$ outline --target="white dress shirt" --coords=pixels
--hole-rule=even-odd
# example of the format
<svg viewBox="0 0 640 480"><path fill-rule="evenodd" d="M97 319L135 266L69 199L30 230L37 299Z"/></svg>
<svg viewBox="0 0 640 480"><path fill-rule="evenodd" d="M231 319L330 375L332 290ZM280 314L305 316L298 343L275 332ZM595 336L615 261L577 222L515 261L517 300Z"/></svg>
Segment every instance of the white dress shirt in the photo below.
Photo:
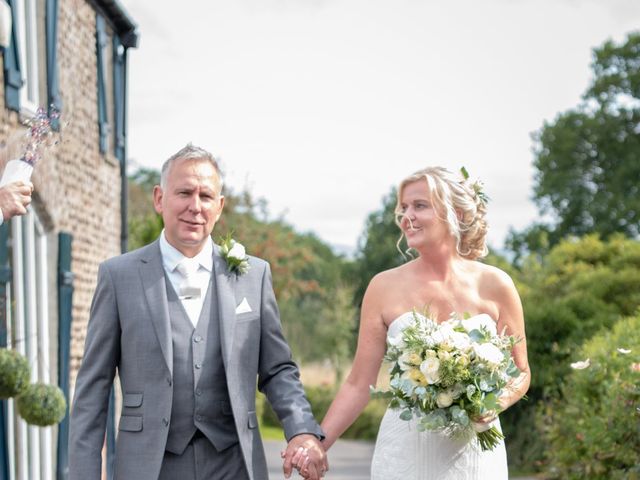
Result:
<svg viewBox="0 0 640 480"><path fill-rule="evenodd" d="M190 297L191 298L179 297L194 327L197 325L202 308L204 299L210 282L213 265L213 242L209 236L202 250L193 258L198 260L199 267L194 275L192 282L195 286L199 287L201 292L200 296ZM166 239L164 228L160 236L159 243L164 269L175 291L179 296L180 286L184 280L184 276L175 268L185 257L182 253L170 244Z"/></svg>

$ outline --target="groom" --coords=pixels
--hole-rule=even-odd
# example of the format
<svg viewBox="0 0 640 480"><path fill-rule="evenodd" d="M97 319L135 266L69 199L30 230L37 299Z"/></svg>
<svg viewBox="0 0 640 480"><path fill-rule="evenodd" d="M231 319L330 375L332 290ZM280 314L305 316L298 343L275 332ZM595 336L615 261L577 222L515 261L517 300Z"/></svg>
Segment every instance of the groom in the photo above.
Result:
<svg viewBox="0 0 640 480"><path fill-rule="evenodd" d="M210 153L189 144L166 161L162 168L161 185L154 188L154 208L163 217L164 229L155 243L109 260L100 265L87 334L84 357L77 379L71 418L70 443L70 480L92 480L101 478L101 453L103 445L109 392L117 370L123 396L115 459L115 478L123 480L266 480L268 475L255 407L256 385L264 393L281 421L288 443L285 454L285 474L291 473L291 456L304 459L306 477L317 479L324 474L325 453L319 442L324 435L313 417L288 346L283 337L268 263L248 256L249 271L232 271L218 248L209 237L223 209L222 182L218 165Z"/></svg>

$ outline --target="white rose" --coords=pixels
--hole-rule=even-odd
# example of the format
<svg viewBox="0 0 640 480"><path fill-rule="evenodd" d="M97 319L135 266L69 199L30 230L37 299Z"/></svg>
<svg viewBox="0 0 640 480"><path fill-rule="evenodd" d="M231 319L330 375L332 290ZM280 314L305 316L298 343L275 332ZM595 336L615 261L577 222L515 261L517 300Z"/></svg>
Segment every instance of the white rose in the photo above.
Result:
<svg viewBox="0 0 640 480"><path fill-rule="evenodd" d="M480 330L482 326L493 336L497 335L497 330L496 323L489 315L485 314L480 314L461 321L463 326L467 332L471 332L473 330Z"/></svg>
<svg viewBox="0 0 640 480"><path fill-rule="evenodd" d="M445 350L441 350L438 352L438 356L440 360L445 361L450 359L451 358L451 354L447 351Z"/></svg>
<svg viewBox="0 0 640 480"><path fill-rule="evenodd" d="M239 260L243 260L245 258L246 254L245 247L241 244L237 242L236 242L229 251L227 255L230 259L231 258Z"/></svg>
<svg viewBox="0 0 640 480"><path fill-rule="evenodd" d="M400 366L403 370L409 370L415 367L415 365L420 363L420 358L421 357L417 356L417 362L416 359L416 354L412 352L405 352L399 357L398 362Z"/></svg>
<svg viewBox="0 0 640 480"><path fill-rule="evenodd" d="M436 384L439 380L439 373L440 361L436 358L432 358L430 357L423 361L420 366L421 371L424 375L426 379L428 384Z"/></svg>
<svg viewBox="0 0 640 480"><path fill-rule="evenodd" d="M447 390L445 391L439 392L436 397L436 402L439 408L445 408L449 406L453 403L453 396L451 392Z"/></svg>
<svg viewBox="0 0 640 480"><path fill-rule="evenodd" d="M471 345L471 341L468 335L464 333L458 332L453 332L451 339L454 347L458 350L463 351L469 349Z"/></svg>
<svg viewBox="0 0 640 480"><path fill-rule="evenodd" d="M478 345L474 345L474 350L477 356L481 359L493 365L498 365L502 362L504 358L504 354L494 345L490 343L485 343Z"/></svg>

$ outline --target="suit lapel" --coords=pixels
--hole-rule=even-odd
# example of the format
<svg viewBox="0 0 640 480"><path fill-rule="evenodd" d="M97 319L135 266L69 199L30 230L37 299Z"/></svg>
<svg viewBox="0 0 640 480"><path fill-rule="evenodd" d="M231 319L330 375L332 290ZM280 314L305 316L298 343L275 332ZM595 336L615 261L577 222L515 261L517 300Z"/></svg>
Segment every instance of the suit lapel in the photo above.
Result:
<svg viewBox="0 0 640 480"><path fill-rule="evenodd" d="M225 260L220 256L218 247L214 245L213 264L218 305L218 316L220 324L221 344L222 354L225 366L229 364L229 360L232 349L236 323L235 304L235 295L232 283L236 277L229 274ZM211 307L215 308L215 305Z"/></svg>
<svg viewBox="0 0 640 480"><path fill-rule="evenodd" d="M155 330L168 370L172 375L173 363L173 357L171 331L166 290L165 275L158 240L157 240L149 246L142 259L139 271L143 285L144 293L150 313L150 318Z"/></svg>

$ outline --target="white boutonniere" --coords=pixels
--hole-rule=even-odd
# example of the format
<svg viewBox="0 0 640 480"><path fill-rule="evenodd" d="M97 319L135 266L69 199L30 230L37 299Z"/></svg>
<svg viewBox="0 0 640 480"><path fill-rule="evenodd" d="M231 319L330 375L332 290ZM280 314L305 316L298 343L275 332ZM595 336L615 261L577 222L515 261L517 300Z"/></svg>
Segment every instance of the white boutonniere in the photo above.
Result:
<svg viewBox="0 0 640 480"><path fill-rule="evenodd" d="M235 273L239 275L245 274L250 268L248 257L244 246L232 238L230 234L220 240L220 251L221 255L227 264L228 271L231 273Z"/></svg>

